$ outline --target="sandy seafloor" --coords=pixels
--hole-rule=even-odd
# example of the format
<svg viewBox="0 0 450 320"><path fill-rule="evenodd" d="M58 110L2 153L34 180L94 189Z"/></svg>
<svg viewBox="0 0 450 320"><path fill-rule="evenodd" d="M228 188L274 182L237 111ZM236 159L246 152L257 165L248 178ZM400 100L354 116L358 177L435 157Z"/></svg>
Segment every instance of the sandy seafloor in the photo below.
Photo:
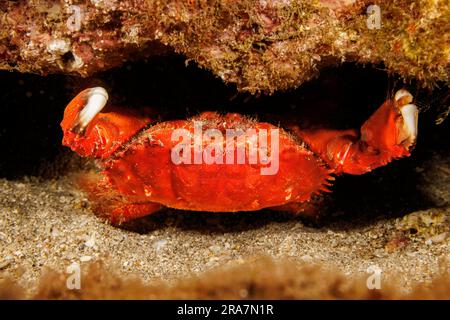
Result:
<svg viewBox="0 0 450 320"><path fill-rule="evenodd" d="M361 185L346 187L344 203L355 202L350 215L343 211L347 207L331 206L320 224L313 224L299 217L268 211L252 213L206 213L171 211L158 213L120 228L110 225L90 212L86 196L73 186L71 175L67 174L55 179L22 178L18 180L0 179L0 278L12 277L22 286L33 289L47 268L64 272L67 266L74 262L86 264L99 260L104 261L107 267L126 274L136 275L147 281L154 279L173 279L201 273L218 266L240 264L247 259L263 255L278 258L288 257L306 263L319 263L339 270L350 276L364 274L369 266L376 265L387 275L399 281L406 289L415 282L427 282L448 266L449 251L448 228L450 168L448 158L433 152L429 158L417 165L412 161L398 178L413 175L420 184L412 188L410 181L398 181L382 190L393 192L393 196L379 191L365 190L364 185L369 182L375 185L391 182L395 167L360 180ZM421 205L393 204L404 200L397 189L418 192L411 196L421 203L418 194L428 201ZM378 202L387 202L380 209L373 206ZM346 184L358 184L359 179L353 179ZM407 208L396 213L398 207Z"/></svg>

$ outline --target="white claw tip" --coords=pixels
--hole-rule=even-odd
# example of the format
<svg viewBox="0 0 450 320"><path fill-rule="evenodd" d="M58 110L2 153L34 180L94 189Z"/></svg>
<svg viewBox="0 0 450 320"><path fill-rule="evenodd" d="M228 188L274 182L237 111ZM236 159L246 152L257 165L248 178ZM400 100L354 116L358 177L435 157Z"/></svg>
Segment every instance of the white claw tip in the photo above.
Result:
<svg viewBox="0 0 450 320"><path fill-rule="evenodd" d="M408 148L414 144L416 140L418 132L418 109L416 105L412 104L406 104L399 109L403 118L403 132L404 138L403 145Z"/></svg>
<svg viewBox="0 0 450 320"><path fill-rule="evenodd" d="M394 98L397 103L401 101L402 101L402 105L408 104L412 102L413 101L413 97L411 93L410 93L405 89L401 89L397 91Z"/></svg>
<svg viewBox="0 0 450 320"><path fill-rule="evenodd" d="M74 127L79 131L83 131L96 115L103 109L107 102L108 98L108 93L104 88L100 87L95 87L86 90L86 104L83 109L79 113L77 121Z"/></svg>

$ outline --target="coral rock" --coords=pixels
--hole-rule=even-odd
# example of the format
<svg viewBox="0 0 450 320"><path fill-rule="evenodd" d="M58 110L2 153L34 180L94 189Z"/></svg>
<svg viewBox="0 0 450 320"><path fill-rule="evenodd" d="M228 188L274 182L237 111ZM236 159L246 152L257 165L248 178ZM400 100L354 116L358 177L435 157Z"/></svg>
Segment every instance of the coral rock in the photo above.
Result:
<svg viewBox="0 0 450 320"><path fill-rule="evenodd" d="M272 92L296 87L315 76L322 67L347 61L378 64L383 63L387 70L408 79L418 79L423 85L432 86L436 81L447 80L449 72L449 49L448 44L449 24L448 9L444 0L414 2L405 0L378 1L378 8L370 7L372 1L340 0L305 1L295 0L211 0L156 1L150 0L103 0L79 1L75 4L69 0L37 0L33 1L0 1L0 69L43 74L54 73L75 74L86 76L121 64L125 61L139 59L174 50L200 66L208 69L228 83L235 83L239 90L253 92Z"/></svg>

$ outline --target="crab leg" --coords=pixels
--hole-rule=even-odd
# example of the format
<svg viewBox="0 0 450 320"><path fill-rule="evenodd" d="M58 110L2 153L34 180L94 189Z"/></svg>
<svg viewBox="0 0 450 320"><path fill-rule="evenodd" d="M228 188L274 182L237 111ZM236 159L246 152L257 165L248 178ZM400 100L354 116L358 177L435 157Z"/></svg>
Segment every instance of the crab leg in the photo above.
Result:
<svg viewBox="0 0 450 320"><path fill-rule="evenodd" d="M78 186L79 187L86 192L92 210L99 216L106 218L113 224L121 224L127 221L139 218L160 210L163 206L158 203L129 198L122 195L115 190L111 188L106 179L100 175L90 172L75 176L75 181Z"/></svg>
<svg viewBox="0 0 450 320"><path fill-rule="evenodd" d="M418 108L412 103L413 97L409 92L403 89L396 92L393 100L388 100L364 123L359 132L355 130L328 130L324 129L314 130L302 130L296 127L291 128L309 145L312 151L320 155L336 173L362 174L384 165L394 159L409 156L411 150L414 146L417 136Z"/></svg>

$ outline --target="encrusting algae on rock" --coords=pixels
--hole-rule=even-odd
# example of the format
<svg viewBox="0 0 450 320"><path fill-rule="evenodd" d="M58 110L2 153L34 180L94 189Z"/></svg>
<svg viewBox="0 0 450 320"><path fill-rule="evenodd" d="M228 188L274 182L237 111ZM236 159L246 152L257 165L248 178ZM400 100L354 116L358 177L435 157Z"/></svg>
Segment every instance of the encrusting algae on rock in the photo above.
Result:
<svg viewBox="0 0 450 320"><path fill-rule="evenodd" d="M69 0L40 0L29 2L22 1L2 3L0 14L0 69L43 74L54 73L76 74L86 76L121 64L127 60L133 60L174 50L229 83L235 83L240 91L271 93L296 87L316 76L323 67L349 61L377 64L383 63L388 72L398 74L407 80L416 79L424 86L431 87L440 81L447 81L449 72L449 25L448 4L445 0L415 2L406 0L378 1L380 26L368 27L368 8L374 1L340 1L336 0L306 1L246 0L180 1L126 0L82 1L75 5ZM79 17L79 28L70 26Z"/></svg>

